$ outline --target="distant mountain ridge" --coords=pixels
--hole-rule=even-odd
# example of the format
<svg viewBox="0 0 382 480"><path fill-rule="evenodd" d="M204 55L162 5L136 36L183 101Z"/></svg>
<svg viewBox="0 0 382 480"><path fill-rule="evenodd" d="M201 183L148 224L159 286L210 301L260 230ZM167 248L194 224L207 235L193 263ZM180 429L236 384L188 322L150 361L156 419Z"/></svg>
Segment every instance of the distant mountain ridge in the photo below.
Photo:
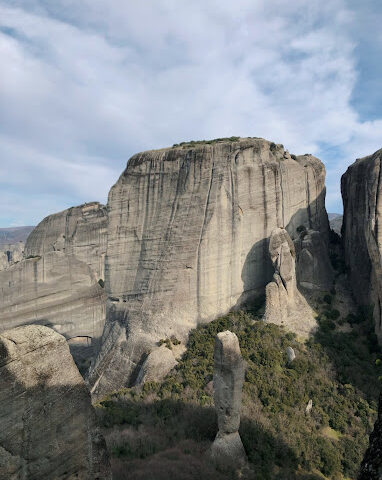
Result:
<svg viewBox="0 0 382 480"><path fill-rule="evenodd" d="M34 228L34 226L21 226L19 227L14 227L0 228L0 246L9 244L13 244L19 242L25 242L28 236Z"/></svg>
<svg viewBox="0 0 382 480"><path fill-rule="evenodd" d="M342 224L343 220L343 216L342 214L334 213L328 213L328 216L331 229L333 230L340 235L341 233Z"/></svg>

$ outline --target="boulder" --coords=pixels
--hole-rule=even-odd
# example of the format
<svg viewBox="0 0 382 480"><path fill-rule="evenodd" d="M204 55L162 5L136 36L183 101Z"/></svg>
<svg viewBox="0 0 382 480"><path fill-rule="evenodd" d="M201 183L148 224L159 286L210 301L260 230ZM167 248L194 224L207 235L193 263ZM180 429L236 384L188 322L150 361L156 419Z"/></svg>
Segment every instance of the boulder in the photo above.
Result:
<svg viewBox="0 0 382 480"><path fill-rule="evenodd" d="M266 287L266 300L264 320L269 323L273 323L284 326L303 337L309 336L315 329L317 325L312 310L303 296L299 291L297 287L296 274L296 255L294 245L287 231L282 228L277 228L272 233L269 242L269 256L272 262L274 269L273 280Z"/></svg>
<svg viewBox="0 0 382 480"><path fill-rule="evenodd" d="M296 357L296 355L294 349L292 347L288 346L286 350L287 357L288 361L289 364L293 362L293 361Z"/></svg>
<svg viewBox="0 0 382 480"><path fill-rule="evenodd" d="M110 466L104 440L97 426L88 390L71 356L65 338L48 327L32 325L17 328L3 332L0 337L0 480L15 480L23 479L34 480L58 480L79 478L85 480L111 480Z"/></svg>
<svg viewBox="0 0 382 480"><path fill-rule="evenodd" d="M229 330L218 334L215 340L214 361L214 375L213 379L215 408L217 414L219 431L211 448L211 456L216 466L220 469L232 469L236 470L242 468L246 463L246 455L238 432L240 424L240 413L245 369L243 360L241 354L237 336Z"/></svg>
<svg viewBox="0 0 382 480"><path fill-rule="evenodd" d="M158 382L162 380L178 363L175 358L171 350L164 345L159 346L161 347L156 348L148 355L143 364L139 372L136 383L138 384L142 384L148 381L153 381Z"/></svg>

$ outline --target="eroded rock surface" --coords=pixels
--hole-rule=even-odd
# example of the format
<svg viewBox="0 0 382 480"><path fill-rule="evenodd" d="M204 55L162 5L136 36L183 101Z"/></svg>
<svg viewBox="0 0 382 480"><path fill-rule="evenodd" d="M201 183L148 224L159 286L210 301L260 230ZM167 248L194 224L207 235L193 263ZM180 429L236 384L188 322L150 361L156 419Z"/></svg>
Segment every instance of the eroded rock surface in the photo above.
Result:
<svg viewBox="0 0 382 480"><path fill-rule="evenodd" d="M354 297L360 305L374 305L375 329L380 341L382 340L382 233L381 225L382 219L382 171L381 167L382 149L370 156L359 159L349 167L347 171L342 177L341 186L344 205L344 214L342 232L346 263Z"/></svg>
<svg viewBox="0 0 382 480"><path fill-rule="evenodd" d="M66 479L101 480L111 479L110 468L104 440L96 424L96 420L87 388L73 361L65 338L47 327L33 325L21 327L3 332L0 336L0 480L7 480L62 480Z"/></svg>
<svg viewBox="0 0 382 480"><path fill-rule="evenodd" d="M0 245L0 271L8 268L16 263L21 262L24 258L24 250L25 246L23 242L20 241L14 244L8 244Z"/></svg>
<svg viewBox="0 0 382 480"><path fill-rule="evenodd" d="M218 433L211 448L211 457L218 468L223 469L239 469L245 465L246 461L246 456L242 442L238 431L240 424L240 415L245 368L241 354L238 339L235 334L229 331L225 331L218 334L215 341L214 360L214 375L213 379L215 408L218 420Z"/></svg>
<svg viewBox="0 0 382 480"><path fill-rule="evenodd" d="M162 380L178 363L176 360L172 351L164 345L162 345L151 352L146 359L143 364L139 372L136 383L138 384L142 384L148 381L153 381L158 382Z"/></svg>
<svg viewBox="0 0 382 480"><path fill-rule="evenodd" d="M297 280L299 285L305 289L313 291L327 291L331 289L333 285L334 275L333 269L329 257L328 240L321 232L313 230L306 230L300 236L301 238L296 240L295 243L297 258Z"/></svg>
<svg viewBox="0 0 382 480"><path fill-rule="evenodd" d="M234 308L240 308L264 292L265 285L272 279L273 270L268 254L268 238L275 227L285 227L294 240L298 226L302 225L327 234L329 226L324 204L325 190L324 186L325 172L323 164L315 157L307 155L292 158L284 148L262 139L242 139L238 141L171 148L137 154L130 159L126 169L109 193L109 228L105 275L107 294L107 324L103 335L102 350L92 370L91 380L95 394L112 390L130 382L133 374L144 357L152 351L159 339L174 335L184 342L190 330L200 323L210 321Z"/></svg>
<svg viewBox="0 0 382 480"><path fill-rule="evenodd" d="M105 321L105 309L106 297L99 281L105 275L103 266L106 246L107 226L107 216L105 207L97 203L92 203L69 209L45 218L33 231L26 241L24 257L0 272L0 331L21 325L33 323L50 326L69 339L73 339L73 353L86 351L90 345L96 345L102 333Z"/></svg>
<svg viewBox="0 0 382 480"><path fill-rule="evenodd" d="M272 233L269 242L269 255L274 268L274 273L272 281L266 285L266 300L264 320L268 322L284 326L302 336L307 336L313 332L316 327L316 323L313 312L304 297L299 291L297 287L296 274L296 254L294 245L287 231L282 228L277 228Z"/></svg>

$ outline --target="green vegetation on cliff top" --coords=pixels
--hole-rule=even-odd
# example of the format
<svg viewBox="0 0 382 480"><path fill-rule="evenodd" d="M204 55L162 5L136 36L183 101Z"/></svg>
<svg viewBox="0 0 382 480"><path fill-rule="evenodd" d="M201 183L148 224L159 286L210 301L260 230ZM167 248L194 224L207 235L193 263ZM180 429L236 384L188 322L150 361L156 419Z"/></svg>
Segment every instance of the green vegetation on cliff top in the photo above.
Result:
<svg viewBox="0 0 382 480"><path fill-rule="evenodd" d="M382 363L371 332L370 316L366 310L354 317L350 331L340 331L338 324L324 314L319 318L320 328L315 338L301 344L294 335L273 324L267 324L244 312L232 313L196 329L190 334L188 348L175 370L160 383L149 382L142 389L132 388L113 393L102 401L97 407L113 457L114 475L116 479L132 478L137 479L166 478L188 479L227 478L231 476L215 472L205 454L217 431L212 394L213 354L214 340L217 333L229 329L238 335L242 354L247 363L240 433L254 472L250 477L258 480L319 479L355 479L376 415L376 402L379 389L378 377L382 374ZM291 345L296 353L296 359L288 366L285 349ZM307 415L304 410L310 398L314 402L311 414Z"/></svg>

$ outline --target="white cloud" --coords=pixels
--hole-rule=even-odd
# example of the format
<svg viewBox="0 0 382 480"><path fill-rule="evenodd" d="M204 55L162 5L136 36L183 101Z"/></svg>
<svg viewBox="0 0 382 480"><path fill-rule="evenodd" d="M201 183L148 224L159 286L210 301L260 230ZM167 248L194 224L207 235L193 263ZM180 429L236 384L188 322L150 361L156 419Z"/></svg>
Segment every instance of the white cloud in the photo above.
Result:
<svg viewBox="0 0 382 480"><path fill-rule="evenodd" d="M12 188L15 221L25 205L32 190L38 193L33 204L34 214L25 214L25 218L38 218L47 213L46 197L56 198L51 210L65 208L70 203L93 200L96 192L100 201L106 201L107 192L124 167L129 156L138 150L165 146L182 140L237 135L261 136L280 143L296 153L325 154L322 144L335 148L339 156L327 162L329 173L328 204L338 206L339 174L360 152L371 153L379 147L381 121L361 122L351 103L351 98L357 78L354 31L355 14L347 8L343 0L328 2L297 0L290 2L279 0L253 2L249 0L225 1L148 0L143 2L92 0L41 2L16 1L0 3L0 55L3 73L0 80L0 184L5 192Z"/></svg>

